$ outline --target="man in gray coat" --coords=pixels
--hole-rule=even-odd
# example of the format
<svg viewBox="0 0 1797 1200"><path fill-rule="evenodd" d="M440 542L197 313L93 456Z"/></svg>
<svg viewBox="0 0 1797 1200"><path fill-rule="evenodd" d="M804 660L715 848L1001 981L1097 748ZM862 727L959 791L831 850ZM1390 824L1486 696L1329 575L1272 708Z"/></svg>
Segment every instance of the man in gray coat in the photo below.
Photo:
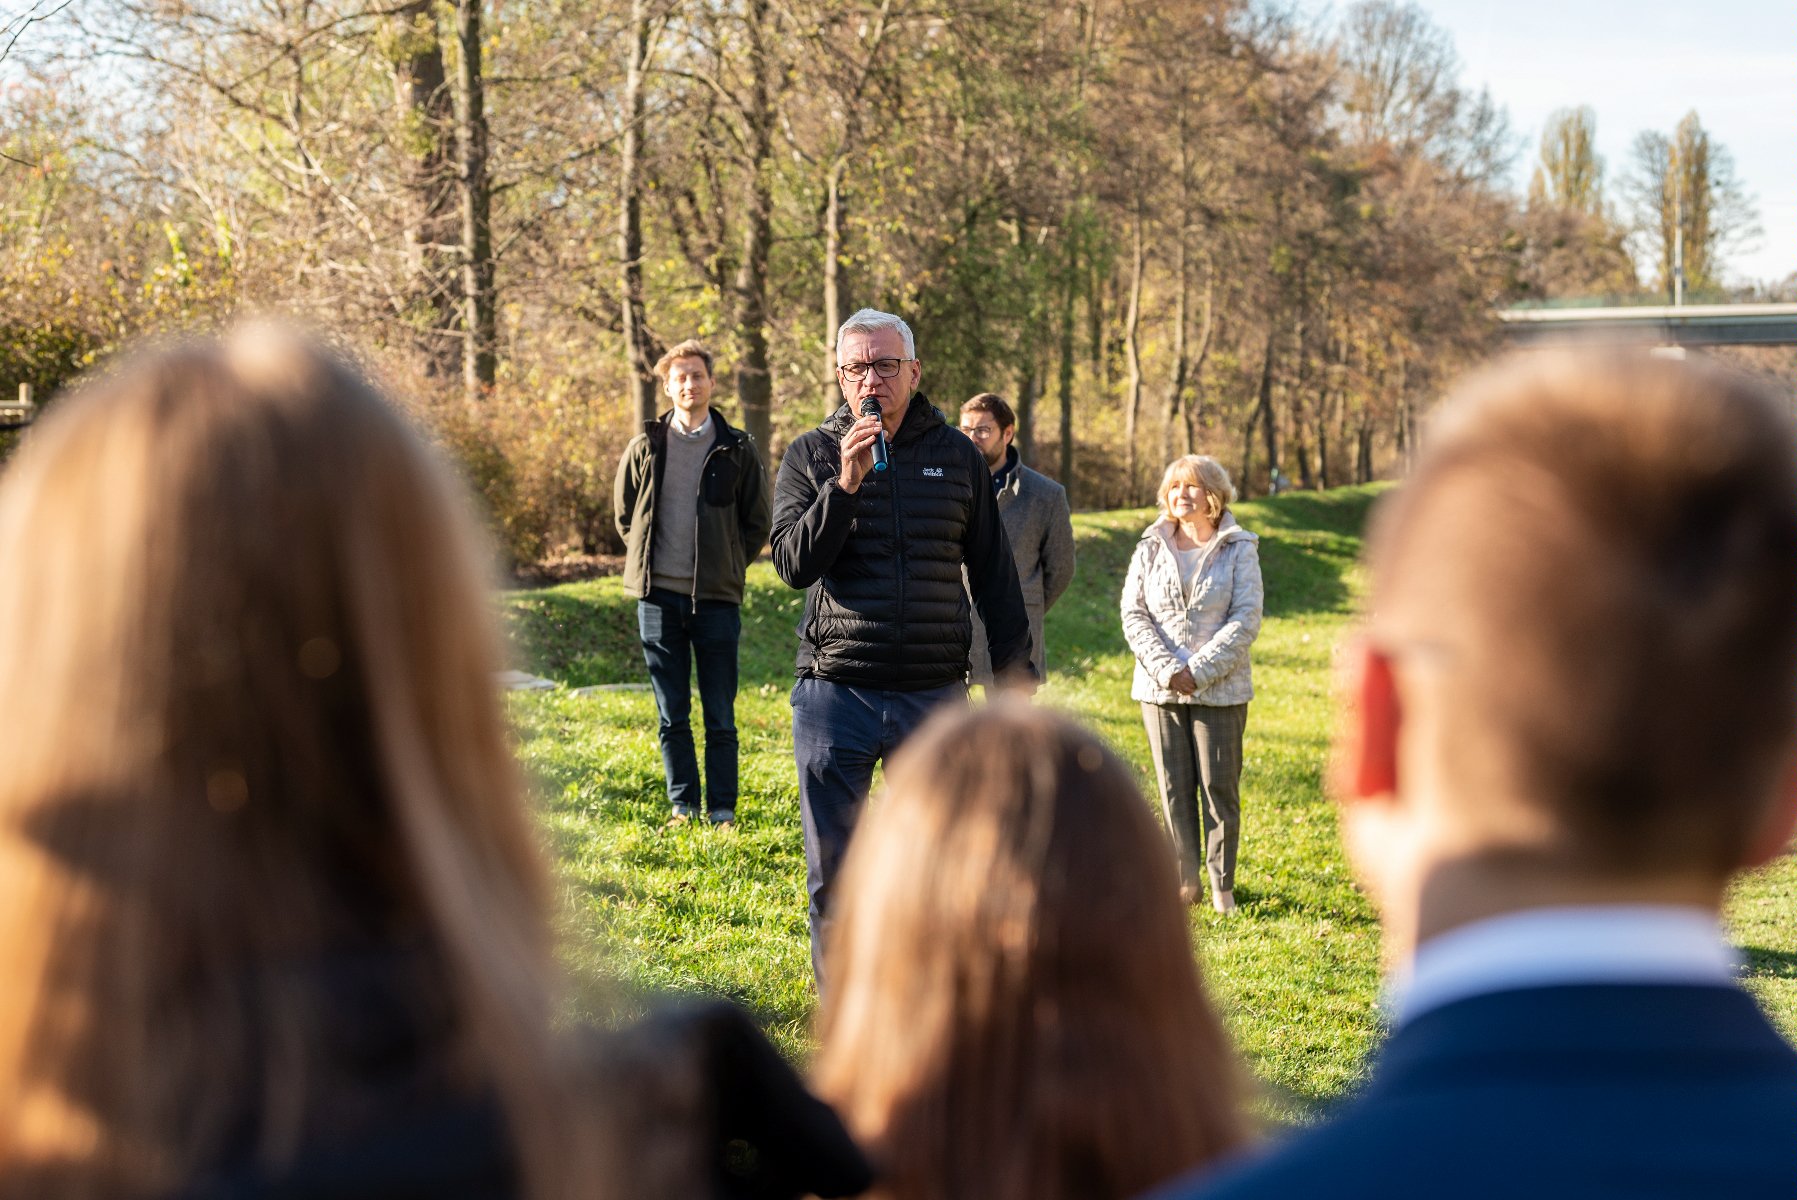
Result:
<svg viewBox="0 0 1797 1200"><path fill-rule="evenodd" d="M1013 553L1030 623L1033 663L1038 679L1046 679L1043 627L1045 615L1066 589L1075 573L1075 554L1068 499L1063 486L1022 464L1014 446L1015 414L1004 398L992 393L981 393L962 404L959 427L981 451L989 467L1001 516ZM990 685L993 678L985 629L975 612L970 663L970 682Z"/></svg>

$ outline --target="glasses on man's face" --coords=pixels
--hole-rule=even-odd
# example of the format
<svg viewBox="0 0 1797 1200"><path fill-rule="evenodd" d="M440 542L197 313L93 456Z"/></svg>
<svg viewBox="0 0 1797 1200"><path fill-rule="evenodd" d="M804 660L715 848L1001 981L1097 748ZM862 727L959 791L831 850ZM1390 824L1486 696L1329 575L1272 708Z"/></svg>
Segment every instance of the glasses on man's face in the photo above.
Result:
<svg viewBox="0 0 1797 1200"><path fill-rule="evenodd" d="M891 379L898 375L902 365L913 360L896 358L882 358L868 362L848 363L840 364L838 369L844 378L853 381L859 381L865 379L870 368L878 378Z"/></svg>
<svg viewBox="0 0 1797 1200"><path fill-rule="evenodd" d="M961 426L961 431L970 438L976 440L984 440L996 436L999 431L997 426L986 424L981 425Z"/></svg>

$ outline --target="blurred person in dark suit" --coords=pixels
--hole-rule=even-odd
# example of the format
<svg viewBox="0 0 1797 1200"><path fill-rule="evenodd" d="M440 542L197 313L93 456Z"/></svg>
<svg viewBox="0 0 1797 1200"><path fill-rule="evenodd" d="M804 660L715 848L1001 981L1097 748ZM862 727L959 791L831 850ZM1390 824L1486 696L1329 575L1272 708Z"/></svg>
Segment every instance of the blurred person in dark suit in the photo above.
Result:
<svg viewBox="0 0 1797 1200"><path fill-rule="evenodd" d="M1334 1117L1277 1152L1164 1194L1170 1200L1293 1197L1765 1198L1797 1196L1797 1057L1735 980L1739 962L1718 921L1729 880L1786 849L1797 814L1797 443L1782 403L1745 379L1719 370L1620 354L1515 359L1469 383L1439 418L1414 477L1379 506L1370 541L1371 613L1364 641L1348 651L1349 702L1337 769L1345 845L1384 917L1392 1033L1365 1088Z"/></svg>
<svg viewBox="0 0 1797 1200"><path fill-rule="evenodd" d="M993 491L1013 554L1029 620L1033 663L1039 680L1047 679L1044 618L1070 584L1077 567L1069 504L1065 487L1023 463L1015 445L1016 417L1009 403L995 393L980 393L961 404L959 427L982 453L991 472ZM970 682L989 686L994 682L990 648L977 609L972 616L973 639L970 654Z"/></svg>

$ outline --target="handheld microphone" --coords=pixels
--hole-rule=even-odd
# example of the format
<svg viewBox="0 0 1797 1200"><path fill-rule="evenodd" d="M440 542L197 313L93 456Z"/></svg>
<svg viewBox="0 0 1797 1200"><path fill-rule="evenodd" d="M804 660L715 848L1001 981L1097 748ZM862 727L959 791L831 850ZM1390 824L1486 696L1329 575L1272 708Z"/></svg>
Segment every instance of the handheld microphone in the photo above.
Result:
<svg viewBox="0 0 1797 1200"><path fill-rule="evenodd" d="M882 426L878 433L872 448L873 463L875 471L885 471L889 465L886 437ZM877 397L869 396L862 401L860 411L861 416L881 417L881 411Z"/></svg>

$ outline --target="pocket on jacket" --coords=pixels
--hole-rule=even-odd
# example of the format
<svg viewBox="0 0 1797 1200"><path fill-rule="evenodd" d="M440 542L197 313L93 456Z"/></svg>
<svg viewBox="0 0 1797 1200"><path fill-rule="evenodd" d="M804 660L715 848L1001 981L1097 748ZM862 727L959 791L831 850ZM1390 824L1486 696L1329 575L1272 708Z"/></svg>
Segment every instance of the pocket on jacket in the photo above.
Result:
<svg viewBox="0 0 1797 1200"><path fill-rule="evenodd" d="M730 453L711 455L707 464L702 482L702 493L706 504L716 507L728 506L735 502L738 480L742 469Z"/></svg>

